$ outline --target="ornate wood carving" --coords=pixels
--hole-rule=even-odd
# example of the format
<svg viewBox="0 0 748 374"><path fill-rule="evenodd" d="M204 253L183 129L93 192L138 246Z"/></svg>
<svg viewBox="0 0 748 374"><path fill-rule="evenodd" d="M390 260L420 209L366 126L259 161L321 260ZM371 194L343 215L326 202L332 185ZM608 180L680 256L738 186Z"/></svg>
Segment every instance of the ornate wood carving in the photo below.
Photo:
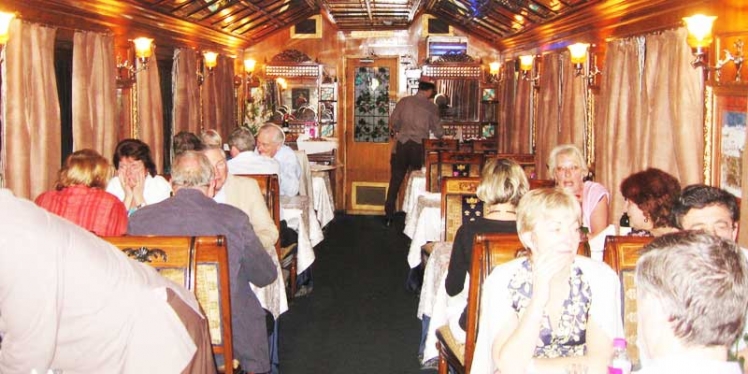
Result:
<svg viewBox="0 0 748 374"><path fill-rule="evenodd" d="M126 248L122 250L127 256L132 258L140 262L149 263L154 259L158 259L160 256L163 261L167 261L167 254L162 250L157 248L151 249L144 247L137 248Z"/></svg>
<svg viewBox="0 0 748 374"><path fill-rule="evenodd" d="M290 62L299 63L310 62L313 60L309 56L302 52L297 50L292 49L290 50L286 50L274 56L271 60L272 63L285 62Z"/></svg>

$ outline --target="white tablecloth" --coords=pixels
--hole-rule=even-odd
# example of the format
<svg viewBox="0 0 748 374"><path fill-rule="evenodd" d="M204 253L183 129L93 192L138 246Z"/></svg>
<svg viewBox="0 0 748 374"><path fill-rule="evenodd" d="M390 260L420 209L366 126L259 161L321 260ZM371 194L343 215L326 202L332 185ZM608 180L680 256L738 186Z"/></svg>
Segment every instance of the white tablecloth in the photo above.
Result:
<svg viewBox="0 0 748 374"><path fill-rule="evenodd" d="M286 221L289 227L298 232L297 265L297 275L305 270L314 262L315 258L313 247L320 243L323 239L323 233L312 208L309 203L309 196L281 196L281 219ZM309 218L314 216L314 219Z"/></svg>
<svg viewBox="0 0 748 374"><path fill-rule="evenodd" d="M334 201L332 195L332 188L330 178L330 173L326 171L314 171L314 165L312 165L312 185L314 197L314 209L316 212L316 217L322 227L326 226L334 217Z"/></svg>
<svg viewBox="0 0 748 374"><path fill-rule="evenodd" d="M408 216L408 215L416 206L418 196L426 192L425 173L423 169L422 170L412 171L408 175L402 209L406 214L406 221Z"/></svg>
<svg viewBox="0 0 748 374"><path fill-rule="evenodd" d="M250 283L250 286L256 295L262 307L270 311L276 319L283 313L288 310L287 298L285 284L281 267L275 247L271 247L267 252L270 256L275 266L278 273L278 276L274 282L264 287L258 287Z"/></svg>
<svg viewBox="0 0 748 374"><path fill-rule="evenodd" d="M323 141L319 140L315 141L306 140L299 138L297 141L297 147L298 149L306 152L306 154L326 153L338 148L338 144L337 139L333 138L327 138Z"/></svg>
<svg viewBox="0 0 748 374"><path fill-rule="evenodd" d="M417 266L421 263L421 246L430 241L439 241L441 238L441 197L440 193L429 193L427 192L418 197L415 212L410 214L410 219L406 215L406 225L404 233L411 238L411 242L407 258L409 266L413 268Z"/></svg>
<svg viewBox="0 0 748 374"><path fill-rule="evenodd" d="M445 283L452 250L452 242L436 242L434 246L433 250L426 264L417 315L421 320L424 315L430 317L429 327L427 331L423 355L423 363L438 356L438 351L436 348L436 330L448 323L449 314L457 312L448 310L449 302L449 297L446 292Z"/></svg>

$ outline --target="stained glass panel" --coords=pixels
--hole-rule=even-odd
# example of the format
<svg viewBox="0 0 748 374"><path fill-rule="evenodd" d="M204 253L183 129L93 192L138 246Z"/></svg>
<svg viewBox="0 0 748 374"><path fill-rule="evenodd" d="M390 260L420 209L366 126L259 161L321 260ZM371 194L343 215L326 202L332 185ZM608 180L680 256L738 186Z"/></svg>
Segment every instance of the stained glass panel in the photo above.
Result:
<svg viewBox="0 0 748 374"><path fill-rule="evenodd" d="M360 67L356 72L355 77L354 106L354 119L355 123L354 134L354 141L361 142L388 143L389 139L389 99L390 69L385 67Z"/></svg>

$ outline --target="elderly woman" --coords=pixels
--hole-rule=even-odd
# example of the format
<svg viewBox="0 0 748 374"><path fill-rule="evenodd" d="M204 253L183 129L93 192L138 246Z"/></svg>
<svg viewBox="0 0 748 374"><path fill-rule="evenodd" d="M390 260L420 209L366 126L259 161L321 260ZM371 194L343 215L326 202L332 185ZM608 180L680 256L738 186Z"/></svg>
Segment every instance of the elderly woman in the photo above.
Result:
<svg viewBox="0 0 748 374"><path fill-rule="evenodd" d="M111 178L113 171L107 159L90 149L85 149L74 152L65 160L65 166L61 169L55 190L45 192L37 197L35 203L46 210L71 221L91 232L101 236L115 236L124 235L127 229L127 213L123 203L114 196L104 191L107 181Z"/></svg>
<svg viewBox="0 0 748 374"><path fill-rule="evenodd" d="M680 184L677 178L659 169L649 168L643 171L635 173L629 176L621 183L620 190L625 200L624 210L629 216L634 235L647 236L660 236L677 230L673 221L672 212L680 194Z"/></svg>
<svg viewBox="0 0 748 374"><path fill-rule="evenodd" d="M450 326L454 337L461 341L465 341L465 311L467 299L465 284L472 257L473 241L475 235L486 233L516 233L516 207L521 197L529 190L527 178L522 168L514 161L507 159L493 159L484 166L481 177L481 182L477 189L477 197L488 206L485 216L464 224L457 230L450 259L449 268L445 283L447 294L454 297L460 295L462 313L450 318Z"/></svg>
<svg viewBox="0 0 748 374"><path fill-rule="evenodd" d="M156 174L156 167L151 155L150 149L146 143L136 139L124 139L117 146L113 158L114 166L117 170L117 175L111 179L107 186L106 191L118 197L124 204L130 213L145 205L157 203L170 197L172 191L171 186L164 178Z"/></svg>
<svg viewBox="0 0 748 374"><path fill-rule="evenodd" d="M472 369L475 373L493 373L498 370L501 374L560 372L574 364L586 366L593 373L604 372L612 353L612 340L622 335L620 299L620 286L616 274L605 264L576 254L580 239L581 210L577 198L562 189L539 189L528 192L521 200L517 209L517 228L520 239L531 255L516 259L495 268L484 284L478 339Z"/></svg>
<svg viewBox="0 0 748 374"><path fill-rule="evenodd" d="M593 237L605 229L609 225L608 216L609 192L603 185L590 181L584 181L583 178L589 171L581 151L573 144L558 145L551 151L548 162L549 167L557 186L569 191L581 203L582 217L582 225L588 229L590 237Z"/></svg>

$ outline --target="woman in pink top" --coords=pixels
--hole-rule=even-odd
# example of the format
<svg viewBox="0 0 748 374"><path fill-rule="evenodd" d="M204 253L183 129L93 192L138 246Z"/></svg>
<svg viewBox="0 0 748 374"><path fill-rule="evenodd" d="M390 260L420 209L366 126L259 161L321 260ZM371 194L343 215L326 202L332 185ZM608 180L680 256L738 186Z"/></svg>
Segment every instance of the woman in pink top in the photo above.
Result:
<svg viewBox="0 0 748 374"><path fill-rule="evenodd" d="M590 237L594 236L605 229L608 225L609 192L603 185L590 181L584 181L583 177L588 174L589 170L582 153L575 145L569 144L557 145L551 152L548 161L549 167L557 186L562 188L574 194L581 203L582 210L583 226L588 228Z"/></svg>

